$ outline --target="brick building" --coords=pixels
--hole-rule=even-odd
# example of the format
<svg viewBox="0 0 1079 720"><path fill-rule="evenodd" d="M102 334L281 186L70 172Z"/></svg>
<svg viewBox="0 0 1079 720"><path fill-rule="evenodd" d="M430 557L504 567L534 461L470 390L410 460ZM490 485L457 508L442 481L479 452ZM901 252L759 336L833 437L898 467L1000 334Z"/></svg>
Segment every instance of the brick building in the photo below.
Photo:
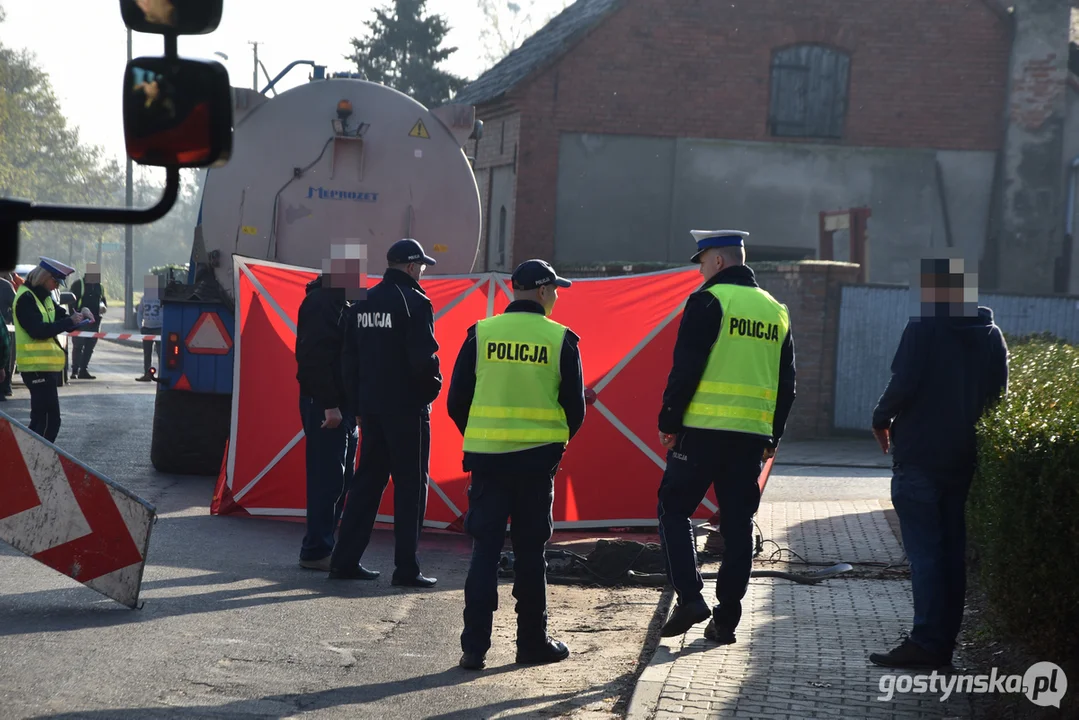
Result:
<svg viewBox="0 0 1079 720"><path fill-rule="evenodd" d="M1065 219L1072 157L1079 154L1079 93L1068 70L1068 0L959 0L909 0L885 3L862 0L578 0L458 95L455 101L477 105L485 136L470 143L485 214L478 270L510 269L526 257L546 257L562 267L601 262L682 262L691 254L690 228L735 227L750 230L750 261L818 258L819 212L869 206L869 280L905 283L924 252L951 248L982 265L982 287L1038 293L1078 288Z"/></svg>

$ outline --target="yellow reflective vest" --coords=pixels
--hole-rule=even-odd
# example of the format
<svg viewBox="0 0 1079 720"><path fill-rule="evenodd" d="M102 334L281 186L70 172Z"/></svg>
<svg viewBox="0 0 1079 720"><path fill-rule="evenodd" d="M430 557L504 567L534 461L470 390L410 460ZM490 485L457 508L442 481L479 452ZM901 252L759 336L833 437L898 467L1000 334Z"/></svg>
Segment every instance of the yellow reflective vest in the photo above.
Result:
<svg viewBox="0 0 1079 720"><path fill-rule="evenodd" d="M771 438L777 397L782 347L790 326L788 309L762 289L728 284L716 284L706 290L721 302L723 313L722 325L697 388L683 417L683 426L703 429L741 432Z"/></svg>
<svg viewBox="0 0 1079 720"><path fill-rule="evenodd" d="M21 326L16 312L14 316L15 337L17 364L20 372L62 372L65 365L65 353L55 338L40 340L33 339ZM28 285L23 284L16 293L13 309L17 307L20 297L25 294L32 295L44 322L48 324L55 322L56 310L51 296L47 296L44 302L36 295Z"/></svg>
<svg viewBox="0 0 1079 720"><path fill-rule="evenodd" d="M513 312L478 321L476 328L477 353L476 368L476 385L464 435L464 452L487 454L515 452L551 443L569 443L569 430L565 413L558 400L561 381L561 350L567 328L537 313Z"/></svg>

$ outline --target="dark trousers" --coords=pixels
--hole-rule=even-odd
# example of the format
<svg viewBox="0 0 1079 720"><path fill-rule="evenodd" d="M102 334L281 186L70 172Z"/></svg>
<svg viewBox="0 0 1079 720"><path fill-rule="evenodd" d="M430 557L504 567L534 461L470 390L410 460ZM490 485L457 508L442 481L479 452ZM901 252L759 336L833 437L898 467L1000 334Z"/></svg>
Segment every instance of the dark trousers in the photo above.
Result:
<svg viewBox="0 0 1079 720"><path fill-rule="evenodd" d="M686 442L687 432L681 433L677 446L668 451L666 468L658 493L659 532L665 556L669 581L676 590L679 603L688 604L702 600L703 580L698 569L694 534L690 519L704 498L710 486L714 488L720 511L720 529L724 542L723 559L716 583L716 595L719 603L712 612L716 622L733 629L741 618L741 601L747 590L752 567L753 549L752 519L759 507L760 495L758 481L762 466L763 441L746 434L690 430L693 434Z"/></svg>
<svg viewBox="0 0 1079 720"><path fill-rule="evenodd" d="M306 533L302 542L300 559L304 561L321 559L331 555L335 545L334 538L340 517L346 490L352 480L357 444L354 434L355 419L344 415L341 425L332 429L320 427L325 419L325 408L311 398L301 395L299 406L305 435L306 457Z"/></svg>
<svg viewBox="0 0 1079 720"><path fill-rule="evenodd" d="M392 474L394 484L395 578L412 579L420 573L417 550L427 503L429 458L430 454L430 419L428 415L416 413L404 415L381 414L360 416L360 454L356 473L349 488L337 545L330 565L336 569L352 568L359 562L368 546L382 496Z"/></svg>
<svg viewBox="0 0 1079 720"><path fill-rule="evenodd" d="M473 549L465 587L464 629L461 638L461 648L466 652L485 654L491 645L493 615L498 606L498 567L505 538L507 521L512 517L510 532L514 556L514 576L513 595L517 601L517 646L525 650L543 646L547 638L546 572L545 547L553 532L552 510L554 494L553 477L548 474L521 476L473 472L468 493L469 505L464 524L465 529L473 539Z"/></svg>
<svg viewBox="0 0 1079 720"><path fill-rule="evenodd" d="M5 377L3 381L0 381L0 396L11 395L11 381L12 383L11 369L8 365L4 365ZM6 328L7 321L0 317L0 331L6 334L8 342L7 344L9 353L15 353L15 337L14 333L8 332Z"/></svg>
<svg viewBox="0 0 1079 720"><path fill-rule="evenodd" d="M92 355L98 341L98 338L77 337L72 338L73 344L73 354L71 374L76 375L82 371L86 371ZM87 328L87 331L98 332L98 330L91 328Z"/></svg>
<svg viewBox="0 0 1079 720"><path fill-rule="evenodd" d="M911 640L930 652L949 656L953 651L963 617L966 587L965 549L966 541L965 505L973 477L973 469L955 472L942 472L906 465L893 467L892 498L899 521L904 548L911 565L914 617Z"/></svg>
<svg viewBox="0 0 1079 720"><path fill-rule="evenodd" d="M144 341L143 345L144 365L144 374L148 375L152 362L154 350L156 350L159 362L161 361L161 346L160 341ZM140 333L144 335L160 335L163 329L159 328L154 328L140 327Z"/></svg>
<svg viewBox="0 0 1079 720"><path fill-rule="evenodd" d="M58 372L29 372L20 374L30 393L31 407L29 429L50 442L54 442L58 434L61 424L61 420L58 391L62 373Z"/></svg>

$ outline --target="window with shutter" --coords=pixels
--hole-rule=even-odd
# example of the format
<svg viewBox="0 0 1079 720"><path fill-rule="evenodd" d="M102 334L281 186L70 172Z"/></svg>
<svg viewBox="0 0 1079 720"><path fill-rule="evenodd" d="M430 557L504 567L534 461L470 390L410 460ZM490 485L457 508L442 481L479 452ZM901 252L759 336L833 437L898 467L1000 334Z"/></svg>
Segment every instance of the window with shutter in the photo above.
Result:
<svg viewBox="0 0 1079 720"><path fill-rule="evenodd" d="M772 136L838 139L842 137L848 101L850 58L848 54L820 45L799 45L776 51L773 55L771 70L771 93L769 121Z"/></svg>

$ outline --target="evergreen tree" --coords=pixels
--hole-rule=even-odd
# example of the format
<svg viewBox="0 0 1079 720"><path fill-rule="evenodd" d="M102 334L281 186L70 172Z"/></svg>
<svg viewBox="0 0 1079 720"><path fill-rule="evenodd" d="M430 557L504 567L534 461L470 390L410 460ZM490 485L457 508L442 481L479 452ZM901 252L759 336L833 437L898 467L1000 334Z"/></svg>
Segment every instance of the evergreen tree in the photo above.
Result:
<svg viewBox="0 0 1079 720"><path fill-rule="evenodd" d="M370 81L386 85L408 95L428 108L437 106L452 98L465 84L465 80L439 69L438 65L456 51L456 47L441 47L450 27L440 15L426 15L426 0L394 0L392 5L374 10L375 18L365 23L369 33L364 37L350 40L355 52L348 57Z"/></svg>

